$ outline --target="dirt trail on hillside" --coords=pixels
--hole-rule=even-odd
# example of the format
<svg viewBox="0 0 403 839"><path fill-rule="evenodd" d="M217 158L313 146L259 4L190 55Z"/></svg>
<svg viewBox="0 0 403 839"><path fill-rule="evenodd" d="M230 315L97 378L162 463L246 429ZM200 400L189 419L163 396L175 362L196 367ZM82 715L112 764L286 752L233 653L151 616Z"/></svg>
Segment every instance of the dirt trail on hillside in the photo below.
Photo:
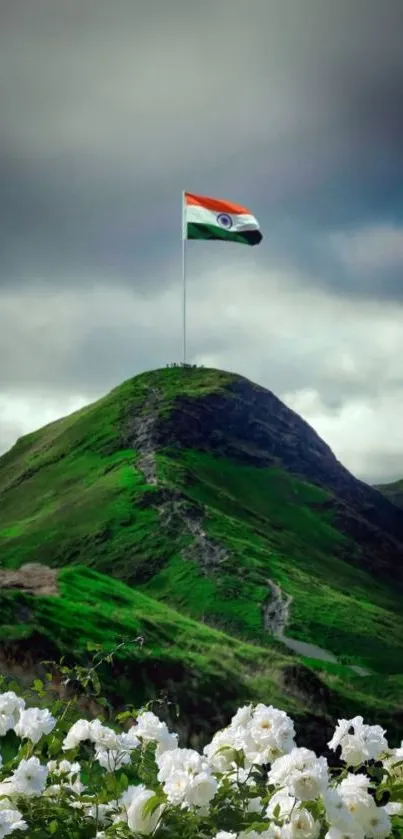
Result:
<svg viewBox="0 0 403 839"><path fill-rule="evenodd" d="M150 388L150 392L144 405L144 413L140 413L133 418L130 430L131 444L139 453L139 458L136 465L138 469L142 472L147 483L151 485L157 485L155 451L156 453L156 441L154 436L157 414L157 409L160 393L157 388Z"/></svg>
<svg viewBox="0 0 403 839"><path fill-rule="evenodd" d="M266 631L270 632L278 638L283 638L285 629L289 619L289 610L293 598L289 595L283 595L280 587L268 578L267 582L271 591L271 597L264 605L263 609L264 623L264 627Z"/></svg>
<svg viewBox="0 0 403 839"><path fill-rule="evenodd" d="M302 656L315 659L326 662L337 663L338 660L335 654L313 643L291 638L285 635L285 631L289 620L289 615L292 598L290 595L284 595L279 586L269 579L267 581L271 591L271 598L263 605L264 628L296 654ZM370 675L370 671L366 668L356 665L346 665L358 675L363 676Z"/></svg>
<svg viewBox="0 0 403 839"><path fill-rule="evenodd" d="M179 492L164 485L163 490L164 500L156 505L160 518L161 526L166 530L170 529L177 533L185 528L193 538L192 544L182 550L182 557L196 561L205 570L211 569L222 563L228 556L228 552L208 537L203 526L203 513L201 508L192 503ZM139 452L139 456L135 467L141 471L147 483L155 486L159 486L156 463L157 441L156 429L158 418L158 407L161 394L157 388L152 388L144 405L144 412L135 417L132 421L130 437L130 444Z"/></svg>

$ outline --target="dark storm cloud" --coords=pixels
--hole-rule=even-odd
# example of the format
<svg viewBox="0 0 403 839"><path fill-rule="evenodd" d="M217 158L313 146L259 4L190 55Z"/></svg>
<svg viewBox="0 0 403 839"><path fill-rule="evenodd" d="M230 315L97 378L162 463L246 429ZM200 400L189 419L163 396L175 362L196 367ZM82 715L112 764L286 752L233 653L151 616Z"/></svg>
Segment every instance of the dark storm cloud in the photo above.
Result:
<svg viewBox="0 0 403 839"><path fill-rule="evenodd" d="M258 250L189 247L190 351L195 358L237 370L282 393L316 389L321 411L336 417L354 400L387 398L386 418L394 416L393 393L403 386L394 360L402 354L399 302L402 298L403 238L403 0L281 0L206 0L201 4L175 0L0 0L0 450L10 443L14 419L16 434L37 423L50 417L64 412L71 396L93 398L129 375L180 357L180 193L183 188L245 202L259 217L266 237Z"/></svg>
<svg viewBox="0 0 403 839"><path fill-rule="evenodd" d="M150 264L154 250L149 228L158 229L160 259L170 253L178 228L178 197L183 186L199 191L217 191L253 202L281 252L307 260L315 277L315 253L304 252L298 241L337 224L343 227L368 216L399 211L403 178L402 113L403 59L403 5L399 0L380 3L375 0L344 0L335 4L312 0L300 4L293 0L254 0L253 12L236 0L221 3L149 2L84 0L19 0L3 4L0 37L1 154L0 243L0 283L30 285L36 278L53 283L92 284L95 274L142 287L142 266ZM332 266L316 263L323 282L333 285ZM299 230L290 240L290 218ZM386 293L395 294L393 282Z"/></svg>

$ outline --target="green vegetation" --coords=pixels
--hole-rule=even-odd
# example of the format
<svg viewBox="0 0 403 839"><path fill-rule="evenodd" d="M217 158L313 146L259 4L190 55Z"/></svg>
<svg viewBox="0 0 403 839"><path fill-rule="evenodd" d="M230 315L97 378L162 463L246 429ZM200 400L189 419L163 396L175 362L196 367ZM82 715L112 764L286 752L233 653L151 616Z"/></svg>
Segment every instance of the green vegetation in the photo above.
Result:
<svg viewBox="0 0 403 839"><path fill-rule="evenodd" d="M32 560L56 567L75 562L83 563L126 580L137 579L139 575L153 573L154 565L172 551L172 546L163 543L157 525L157 514L153 509L136 507L140 495L149 491L142 476L136 469L136 453L124 443L126 418L142 413L150 388L164 388L163 412L173 403L181 379L181 393L198 398L220 387L232 377L217 371L185 370L175 368L139 376L126 382L98 402L19 440L15 446L0 459L0 539L2 563L5 567L16 568Z"/></svg>
<svg viewBox="0 0 403 839"><path fill-rule="evenodd" d="M333 525L329 511L320 507L329 498L322 490L306 484L279 470L246 467L199 452L181 452L180 466L164 457L160 458L163 477L177 485L181 483L186 493L195 500L206 505L205 529L212 538L228 548L228 559L221 564L219 574L206 576L188 562L175 556L146 586L147 592L188 611L195 618L203 617L231 632L263 643L268 638L262 627L262 605L268 593L267 578L275 580L284 592L292 596L291 620L286 632L292 637L311 642L336 654L342 662L365 666L381 673L398 673L403 671L403 595L387 585L373 579L369 574L341 558L340 548L346 555L355 548Z"/></svg>
<svg viewBox="0 0 403 839"><path fill-rule="evenodd" d="M372 719L383 719L392 733L397 731L390 685L386 681L379 697L371 698L361 689L362 681L350 672L335 668L328 675L325 667L316 666L321 677L331 685L332 693L328 709L324 709L319 695L294 695L292 687L286 692L281 689L282 673L292 659L274 646L261 646L244 642L225 633L193 620L118 581L81 566L60 570L58 580L61 597L36 597L20 592L0 592L0 630L2 641L9 645L18 642L41 644L41 639L49 645L48 652L57 658L62 655L81 661L88 660L88 646L99 645L109 654L124 640L127 644L114 654L114 667L101 673L109 696L120 701L140 704L152 697L161 695L167 690L170 698L178 702L185 721L189 715L196 716L200 732L214 728L213 720L226 719L242 701L259 700L281 706L298 718L312 708L325 719L343 709L346 714L358 712L360 701ZM19 614L24 617L24 624L14 622ZM140 636L145 640L141 645L135 640ZM310 678L308 669L306 675L308 686ZM322 683L314 681L314 689Z"/></svg>
<svg viewBox="0 0 403 839"><path fill-rule="evenodd" d="M246 697L261 698L303 712L317 703L320 684L331 688L330 709L337 715L341 708L393 716L399 705L403 683L403 593L386 582L374 578L354 560L362 548L340 532L333 516L327 493L278 468L258 468L172 444L160 447L156 456L157 485L147 485L141 467L141 452L133 447L133 422L153 414L162 423L183 396L197 400L218 392L230 394L231 375L212 370L171 368L133 378L94 404L19 440L0 460L0 553L3 567L13 569L29 562L40 562L59 569L60 598L36 597L20 592L0 592L0 638L5 642L26 643L35 636L45 637L56 651L85 655L87 640L111 649L119 638L145 635L145 645L120 652L119 695L141 701L158 685L171 684L193 718L202 716L200 697L214 694L214 714L235 706ZM326 649L337 657L337 665L294 656L264 628L264 607L270 597L270 579L292 598L286 635ZM216 564L207 567L186 522L186 515L197 514L210 541L223 550ZM310 687L303 692L284 687L283 668L299 663ZM356 676L346 665L358 665L371 670L371 677Z"/></svg>

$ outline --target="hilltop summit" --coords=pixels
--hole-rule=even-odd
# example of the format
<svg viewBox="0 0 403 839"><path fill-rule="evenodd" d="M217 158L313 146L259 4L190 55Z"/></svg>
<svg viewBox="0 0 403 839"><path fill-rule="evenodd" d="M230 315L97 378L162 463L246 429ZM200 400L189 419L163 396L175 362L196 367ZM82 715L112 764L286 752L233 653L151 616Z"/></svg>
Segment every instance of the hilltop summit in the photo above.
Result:
<svg viewBox="0 0 403 839"><path fill-rule="evenodd" d="M135 376L97 402L20 439L0 460L0 553L3 568L11 572L31 563L54 568L56 596L32 593L15 582L19 575L6 574L7 586L0 587L1 614L0 641L7 661L36 649L83 655L87 639L113 645L113 639L134 632L148 639L143 652L127 653L118 683L121 696L135 678L146 696L160 684L178 692L178 683L207 683L231 704L262 690L287 702L324 709L327 701L340 710L359 691L370 708L373 674L382 674L387 712L397 714L403 668L403 521L401 511L379 492L351 476L313 429L269 391L233 373L193 367L171 367ZM269 662L267 676L250 681L251 660L262 671L262 655ZM194 664L195 637L200 648L213 652ZM234 665L224 671L220 650L223 645ZM325 701L328 675L337 696Z"/></svg>

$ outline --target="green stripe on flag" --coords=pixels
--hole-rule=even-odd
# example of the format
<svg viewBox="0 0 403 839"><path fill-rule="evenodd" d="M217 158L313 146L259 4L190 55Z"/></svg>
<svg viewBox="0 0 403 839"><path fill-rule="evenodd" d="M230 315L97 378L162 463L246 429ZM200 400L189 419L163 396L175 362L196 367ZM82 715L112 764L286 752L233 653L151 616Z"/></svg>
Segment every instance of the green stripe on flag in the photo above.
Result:
<svg viewBox="0 0 403 839"><path fill-rule="evenodd" d="M237 232L229 231L216 225L189 223L187 225L187 239L210 239L236 242L241 244L252 245L257 245L262 239L262 233L258 230L246 230L241 233Z"/></svg>

